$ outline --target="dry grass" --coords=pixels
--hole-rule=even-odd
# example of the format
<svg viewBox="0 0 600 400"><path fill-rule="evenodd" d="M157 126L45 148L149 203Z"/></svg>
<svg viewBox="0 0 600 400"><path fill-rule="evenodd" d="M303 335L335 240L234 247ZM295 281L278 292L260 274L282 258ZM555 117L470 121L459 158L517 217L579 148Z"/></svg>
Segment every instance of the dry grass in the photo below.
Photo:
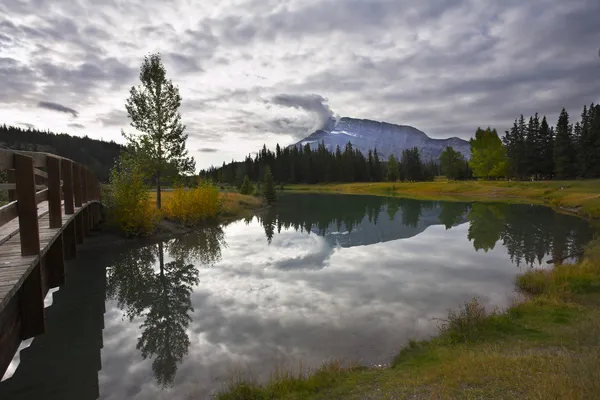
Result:
<svg viewBox="0 0 600 400"><path fill-rule="evenodd" d="M523 203L543 204L558 208L572 209L585 217L600 218L600 180L523 182L515 181L445 181L439 180L432 182L391 183L386 182L313 185L290 185L285 188L294 191L331 192L357 194L394 195L423 199L463 201L467 200L478 201L497 201Z"/></svg>
<svg viewBox="0 0 600 400"><path fill-rule="evenodd" d="M262 199L254 196L244 195L233 192L219 192L220 209L216 216L220 222L228 221L245 217L251 214L262 206ZM161 200L164 205L168 204L174 197L176 193L172 190L161 192ZM156 191L151 191L148 195L149 202L155 207L156 205Z"/></svg>

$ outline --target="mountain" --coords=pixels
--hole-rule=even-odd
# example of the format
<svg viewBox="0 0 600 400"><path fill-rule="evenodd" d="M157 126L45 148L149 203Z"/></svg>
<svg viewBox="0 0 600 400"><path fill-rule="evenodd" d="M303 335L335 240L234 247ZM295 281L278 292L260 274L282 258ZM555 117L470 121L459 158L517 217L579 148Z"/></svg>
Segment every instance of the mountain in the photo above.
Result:
<svg viewBox="0 0 600 400"><path fill-rule="evenodd" d="M338 144L343 151L347 143L351 142L354 148L358 148L365 156L368 151L376 148L381 158L386 160L390 154L394 154L400 160L402 151L409 148L418 147L421 153L422 160L433 160L437 161L446 147L450 146L464 155L466 159L470 159L470 146L468 141L455 137L444 139L434 139L429 137L423 132L411 126L403 125L398 125L370 120L343 117L336 122L332 120L325 129L318 130L292 146L304 146L308 143L312 149L316 149L322 140L329 151L335 151Z"/></svg>

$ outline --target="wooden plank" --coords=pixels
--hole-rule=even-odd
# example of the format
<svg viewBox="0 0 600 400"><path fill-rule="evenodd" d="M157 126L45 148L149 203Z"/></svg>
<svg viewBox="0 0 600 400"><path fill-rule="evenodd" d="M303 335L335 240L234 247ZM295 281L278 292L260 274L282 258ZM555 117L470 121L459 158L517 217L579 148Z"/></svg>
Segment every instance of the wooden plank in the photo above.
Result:
<svg viewBox="0 0 600 400"><path fill-rule="evenodd" d="M42 287L42 276L39 262L33 269L29 275L25 280L19 292L19 304L22 323L21 334L21 339L24 340L43 333L45 329L44 308L44 297Z"/></svg>
<svg viewBox="0 0 600 400"><path fill-rule="evenodd" d="M37 176L39 176L47 179L48 177L48 173L39 169L35 168L34 169L34 174ZM56 157L51 157L54 158Z"/></svg>
<svg viewBox="0 0 600 400"><path fill-rule="evenodd" d="M14 162L16 175L17 195L18 200L17 202L21 248L21 253L23 256L39 254L39 243L37 205L35 197L33 166L33 160L29 157L18 154L14 154Z"/></svg>
<svg viewBox="0 0 600 400"><path fill-rule="evenodd" d="M0 226L2 226L12 220L18 217L17 203L16 201L12 201L12 202L1 207L0 208Z"/></svg>
<svg viewBox="0 0 600 400"><path fill-rule="evenodd" d="M7 171L7 182L10 183L15 183L15 173L14 169L10 169L8 170ZM14 190L9 190L8 193L9 202L16 201L16 191Z"/></svg>
<svg viewBox="0 0 600 400"><path fill-rule="evenodd" d="M73 183L74 197L74 201L75 207L82 207L81 176L81 169L79 165L73 163Z"/></svg>
<svg viewBox="0 0 600 400"><path fill-rule="evenodd" d="M47 157L48 181L48 194L49 216L49 224L50 228L58 228L62 227L61 192L60 184L61 172L61 163L60 159L53 157Z"/></svg>
<svg viewBox="0 0 600 400"><path fill-rule="evenodd" d="M38 204L44 201L48 200L48 189L46 189L36 192L36 204Z"/></svg>
<svg viewBox="0 0 600 400"><path fill-rule="evenodd" d="M65 214L74 214L73 184L73 163L69 160L64 159L61 161L62 165L62 178L63 182L64 204Z"/></svg>
<svg viewBox="0 0 600 400"><path fill-rule="evenodd" d="M0 183L0 190L5 190L12 191L16 190L16 182L14 183ZM46 185L44 184L36 184L35 186L36 190L41 190L46 188Z"/></svg>
<svg viewBox="0 0 600 400"><path fill-rule="evenodd" d="M14 169L14 161L13 154L14 154L12 150L4 149L0 149L0 170L5 170Z"/></svg>

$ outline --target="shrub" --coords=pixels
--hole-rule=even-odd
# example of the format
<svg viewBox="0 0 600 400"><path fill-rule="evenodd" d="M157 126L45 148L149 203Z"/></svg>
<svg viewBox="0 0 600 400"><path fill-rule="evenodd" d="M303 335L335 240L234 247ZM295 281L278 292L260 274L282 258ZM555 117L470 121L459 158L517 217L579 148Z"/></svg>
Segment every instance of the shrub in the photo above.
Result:
<svg viewBox="0 0 600 400"><path fill-rule="evenodd" d="M110 187L104 187L103 196L106 205L109 224L123 232L127 236L151 234L155 229L160 219L160 213L148 201L148 188L144 182L144 175L139 167L130 155L123 154L110 172Z"/></svg>
<svg viewBox="0 0 600 400"><path fill-rule="evenodd" d="M218 187L208 182L203 182L197 188L191 189L186 189L182 187L175 188L165 202L163 209L165 216L184 225L193 225L216 216L221 211L222 203Z"/></svg>

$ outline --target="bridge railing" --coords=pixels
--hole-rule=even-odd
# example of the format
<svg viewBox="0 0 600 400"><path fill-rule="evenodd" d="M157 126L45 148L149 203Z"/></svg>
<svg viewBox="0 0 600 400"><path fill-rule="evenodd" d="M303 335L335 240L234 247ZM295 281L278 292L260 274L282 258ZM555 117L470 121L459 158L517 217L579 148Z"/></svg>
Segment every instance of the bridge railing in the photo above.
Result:
<svg viewBox="0 0 600 400"><path fill-rule="evenodd" d="M22 257L39 253L39 233L37 204L48 200L49 228L58 228L62 227L62 213L69 215L74 213L74 209L91 200L100 200L100 185L94 175L85 167L69 159L46 153L8 150L0 149L0 170L7 171L8 183L0 184L0 189L8 190L8 194L10 203L0 208L0 227L18 217ZM0 244L11 236L0 238Z"/></svg>

